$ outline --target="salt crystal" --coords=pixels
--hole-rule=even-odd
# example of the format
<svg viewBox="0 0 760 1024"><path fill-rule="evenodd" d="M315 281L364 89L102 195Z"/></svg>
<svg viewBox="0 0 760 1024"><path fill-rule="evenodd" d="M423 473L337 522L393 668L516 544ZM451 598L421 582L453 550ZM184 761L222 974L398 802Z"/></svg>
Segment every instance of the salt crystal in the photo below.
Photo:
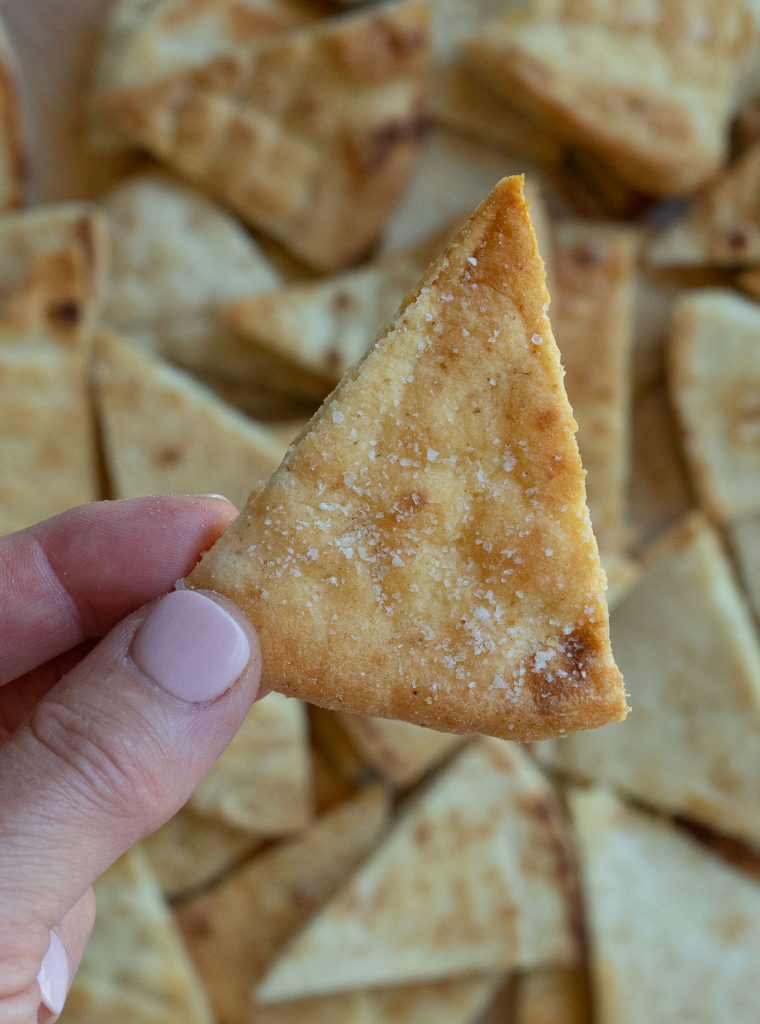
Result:
<svg viewBox="0 0 760 1024"><path fill-rule="evenodd" d="M478 262L476 258L468 255L467 260L470 265L474 267L477 266Z"/></svg>
<svg viewBox="0 0 760 1024"><path fill-rule="evenodd" d="M331 413L333 423L337 424L341 424L345 421L345 417L342 411L335 409L333 409Z"/></svg>
<svg viewBox="0 0 760 1024"><path fill-rule="evenodd" d="M439 452L431 448L427 448L427 460L431 462L436 460L439 454Z"/></svg>
<svg viewBox="0 0 760 1024"><path fill-rule="evenodd" d="M542 344L543 340L542 336L538 333L534 332L532 335L531 340L534 345L538 346Z"/></svg>

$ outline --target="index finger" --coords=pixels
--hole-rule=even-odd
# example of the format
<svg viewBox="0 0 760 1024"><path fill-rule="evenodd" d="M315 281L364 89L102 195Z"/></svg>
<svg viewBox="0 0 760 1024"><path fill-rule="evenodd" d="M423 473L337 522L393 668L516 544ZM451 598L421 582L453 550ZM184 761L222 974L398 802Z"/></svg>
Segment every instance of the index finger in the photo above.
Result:
<svg viewBox="0 0 760 1024"><path fill-rule="evenodd" d="M0 538L0 686L90 638L102 636L126 615L166 592L195 565L200 553L211 546L237 511L224 498L167 496L88 504L72 510L23 531Z"/></svg>

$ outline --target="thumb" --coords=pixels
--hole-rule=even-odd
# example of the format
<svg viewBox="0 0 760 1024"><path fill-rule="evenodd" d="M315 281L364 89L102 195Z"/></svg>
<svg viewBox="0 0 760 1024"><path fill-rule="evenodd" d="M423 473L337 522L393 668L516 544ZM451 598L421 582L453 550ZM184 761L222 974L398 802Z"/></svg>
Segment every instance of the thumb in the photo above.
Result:
<svg viewBox="0 0 760 1024"><path fill-rule="evenodd" d="M0 749L0 962L20 956L21 936L30 936L28 953L33 960L41 948L32 979L50 942L49 930L60 922L98 876L128 848L164 823L186 800L238 730L257 693L260 676L260 650L254 629L234 605L216 594L182 590L166 596L121 622L76 668L51 689L25 722Z"/></svg>

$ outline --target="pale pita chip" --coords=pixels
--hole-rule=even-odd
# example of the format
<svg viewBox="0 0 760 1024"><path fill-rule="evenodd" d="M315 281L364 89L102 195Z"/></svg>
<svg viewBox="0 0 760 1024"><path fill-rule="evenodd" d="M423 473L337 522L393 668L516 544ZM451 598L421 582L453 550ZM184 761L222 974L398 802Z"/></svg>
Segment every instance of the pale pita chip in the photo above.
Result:
<svg viewBox="0 0 760 1024"><path fill-rule="evenodd" d="M574 794L571 808L579 836L585 891L589 906L596 1021L600 1024L672 1024L677 1021L706 1024L729 1019L736 1024L753 1024L757 1019L758 995L757 961L760 954L760 891L757 884L728 867L667 822L621 804L603 790Z"/></svg>
<svg viewBox="0 0 760 1024"><path fill-rule="evenodd" d="M157 831L143 841L142 846L166 899L186 898L188 894L208 886L249 856L261 845L261 841L247 833L223 824L217 820L201 817L186 806Z"/></svg>
<svg viewBox="0 0 760 1024"><path fill-rule="evenodd" d="M602 565L607 578L607 598L610 609L614 608L630 590L640 576L640 566L637 562L623 554L613 554L602 557Z"/></svg>
<svg viewBox="0 0 760 1024"><path fill-rule="evenodd" d="M737 560L742 580L748 593L756 616L760 619L760 512L740 519L730 524L729 535Z"/></svg>
<svg viewBox="0 0 760 1024"><path fill-rule="evenodd" d="M312 817L311 767L308 743L306 709L300 702L273 693L254 705L243 724L210 773L195 791L188 805L198 813L260 837L285 835L304 829Z"/></svg>
<svg viewBox="0 0 760 1024"><path fill-rule="evenodd" d="M552 308L552 321L566 375L565 384L579 427L578 442L587 477L586 484L591 519L602 552L620 550L628 539L625 521L630 460L631 352L634 284L637 253L636 236L622 228L577 222L562 222L555 228L555 296Z"/></svg>
<svg viewBox="0 0 760 1024"><path fill-rule="evenodd" d="M309 422L309 418L300 418L302 419L287 420L280 422L273 422L267 425L269 430L282 444L288 446L292 443L303 433Z"/></svg>
<svg viewBox="0 0 760 1024"><path fill-rule="evenodd" d="M691 6L672 0L653 6L646 0L604 6L592 0L536 0L529 13L507 15L489 24L462 46L471 70L507 100L518 104L564 141L585 147L604 160L625 183L647 194L666 195L693 192L713 176L723 161L729 120L742 60L755 30L742 0L708 0Z"/></svg>
<svg viewBox="0 0 760 1024"><path fill-rule="evenodd" d="M372 789L321 818L300 838L264 852L233 873L211 891L177 908L175 915L192 958L208 992L215 1013L221 1022L256 1024L271 1020L252 1005L251 988L257 984L284 943L335 890L370 850L384 829L388 813L388 801L381 789ZM284 1013L280 1019L286 1024L289 1018ZM337 1012L332 1020L344 1020Z"/></svg>
<svg viewBox="0 0 760 1024"><path fill-rule="evenodd" d="M137 848L121 858L96 884L98 912L94 931L68 997L63 1021L69 1024L101 1024L105 1022L138 1021L142 1024L212 1024L212 1016L203 990L197 978L143 853Z"/></svg>
<svg viewBox="0 0 760 1024"><path fill-rule="evenodd" d="M459 979L447 979L437 982L369 992L364 996L364 1024L472 1024L480 1013L489 1003L500 986L502 979L499 974L490 976Z"/></svg>
<svg viewBox="0 0 760 1024"><path fill-rule="evenodd" d="M576 896L572 858L559 805L549 784L516 745L487 738L465 749L434 781L405 807L390 834L331 902L327 904L283 952L258 989L258 998L265 1002L372 987L388 986L520 967L572 963L578 955L575 930Z"/></svg>
<svg viewBox="0 0 760 1024"><path fill-rule="evenodd" d="M584 970L576 968L529 973L521 977L518 983L514 1019L514 1024L579 1024L591 1024L593 1019L588 979Z"/></svg>
<svg viewBox="0 0 760 1024"><path fill-rule="evenodd" d="M674 313L670 352L670 391L681 429L684 446L696 489L701 500L716 518L728 521L760 509L760 306L727 291L706 290L685 295L678 301Z"/></svg>
<svg viewBox="0 0 760 1024"><path fill-rule="evenodd" d="M116 0L109 10L100 51L95 65L88 106L88 141L96 150L109 151L130 145L109 122L102 109L103 100L127 87L154 83L180 71L185 72L247 46L266 34L290 29L318 16L319 12L312 4L297 0L196 0L189 4L182 0Z"/></svg>
<svg viewBox="0 0 760 1024"><path fill-rule="evenodd" d="M16 64L8 39L0 22L0 210L6 210L20 206L24 196L26 173L26 155L21 123L18 90L16 82Z"/></svg>
<svg viewBox="0 0 760 1024"><path fill-rule="evenodd" d="M407 184L424 122L429 60L429 7L416 0L408 0L262 39L254 45L233 48L194 71L178 72L157 84L137 85L105 101L116 126L133 140L235 209L247 222L278 239L304 261L322 269L337 268L358 259L374 241Z"/></svg>
<svg viewBox="0 0 760 1024"><path fill-rule="evenodd" d="M120 498L169 493L199 494L210 493L222 494L241 507L253 486L270 476L284 455L285 446L265 428L232 409L185 374L137 349L134 345L115 336L103 334L97 340L94 364L95 390L108 471L114 496Z"/></svg>
<svg viewBox="0 0 760 1024"><path fill-rule="evenodd" d="M561 771L613 785L643 802L703 823L715 829L748 840L760 840L760 649L750 616L717 536L705 522L695 516L662 541L651 553L639 583L617 607L611 617L616 653L635 698L636 711L624 728L611 728L581 737L572 737L539 747L539 757Z"/></svg>
<svg viewBox="0 0 760 1024"><path fill-rule="evenodd" d="M645 387L635 396L633 408L633 458L628 510L629 519L639 548L650 543L666 530L676 525L694 506L690 483L678 437L674 418L665 384L659 380Z"/></svg>
<svg viewBox="0 0 760 1024"><path fill-rule="evenodd" d="M363 759L375 769L391 786L403 788L413 784L462 742L464 738L447 733L441 733L405 722L353 715L342 714L339 721Z"/></svg>
<svg viewBox="0 0 760 1024"><path fill-rule="evenodd" d="M428 263L414 253L386 258L361 268L318 281L295 285L233 302L222 312L225 324L255 348L264 350L302 369L313 384L311 392L317 400L323 399L351 366L363 356L381 328L393 315Z"/></svg>
<svg viewBox="0 0 760 1024"><path fill-rule="evenodd" d="M650 262L656 266L671 266L708 265L731 267L745 267L760 262L760 141L737 160L695 203L685 217L679 220L656 237L648 252Z"/></svg>
<svg viewBox="0 0 760 1024"><path fill-rule="evenodd" d="M583 478L557 350L545 310L549 296L519 177L500 183L451 246L430 269L397 318L324 405L274 476L189 577L189 585L221 591L245 609L260 633L267 686L326 707L408 721L450 732L481 732L521 739L544 737L621 719L626 712L622 680L610 653L603 577L585 503Z"/></svg>

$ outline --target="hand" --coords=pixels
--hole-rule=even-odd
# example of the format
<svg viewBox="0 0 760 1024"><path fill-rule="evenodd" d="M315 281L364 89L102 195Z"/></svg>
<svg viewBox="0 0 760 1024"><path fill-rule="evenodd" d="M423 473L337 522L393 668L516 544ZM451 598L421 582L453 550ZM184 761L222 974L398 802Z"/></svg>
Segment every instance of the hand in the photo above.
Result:
<svg viewBox="0 0 760 1024"><path fill-rule="evenodd" d="M236 514L226 499L166 497L87 505L0 540L0 1024L29 1024L56 1019L95 919L91 883L128 848L159 827L179 809L237 731L258 691L261 658L255 632L236 607L217 595L183 591L169 593Z"/></svg>

